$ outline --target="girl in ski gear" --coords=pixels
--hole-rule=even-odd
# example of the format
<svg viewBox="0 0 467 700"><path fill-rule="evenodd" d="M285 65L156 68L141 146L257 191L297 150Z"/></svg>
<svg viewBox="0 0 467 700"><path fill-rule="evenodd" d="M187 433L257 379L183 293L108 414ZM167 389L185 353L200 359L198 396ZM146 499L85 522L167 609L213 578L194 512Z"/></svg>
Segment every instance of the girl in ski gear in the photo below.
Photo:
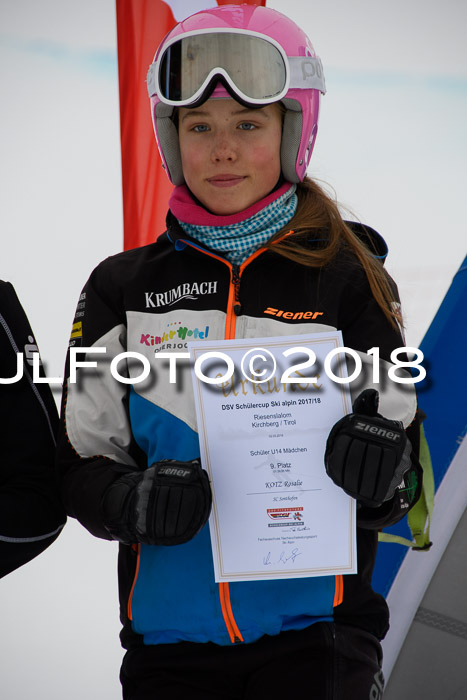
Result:
<svg viewBox="0 0 467 700"><path fill-rule="evenodd" d="M389 381L377 397L368 380L354 392L354 413L332 431L322 468L357 499L357 536L358 574L215 584L208 525L211 491L200 457L192 382L173 384L156 359L157 352L186 352L188 339L260 338L342 330L344 345L355 349L368 365L367 349L377 346L387 370L392 350L402 346L397 288L382 266L388 249L380 236L369 227L343 220L335 203L305 174L316 138L320 100L325 87L321 63L305 33L282 14L264 7L231 5L197 13L176 26L159 47L147 78L154 128L164 166L175 187L169 203L166 231L153 244L108 258L95 269L83 290L73 327L69 356L82 345L86 360L97 360L92 349L105 346L108 358L127 351L145 354L155 375L150 380L134 384L115 381L106 365L78 369L78 382L67 381L62 410L59 463L66 509L96 536L120 541L119 574L123 645L127 650L121 673L124 698L251 698L309 688L309 697L349 700L378 697L382 687L380 641L388 629L388 605L370 586L377 545L377 530L400 519L418 498L420 480L415 393ZM372 481L367 471L378 467L361 454L361 445L385 456L381 477ZM397 445L374 445L373 429L397 433ZM129 382L141 372L128 361ZM366 432L355 434L358 420L369 426ZM351 440L356 447L347 453L342 446Z"/></svg>

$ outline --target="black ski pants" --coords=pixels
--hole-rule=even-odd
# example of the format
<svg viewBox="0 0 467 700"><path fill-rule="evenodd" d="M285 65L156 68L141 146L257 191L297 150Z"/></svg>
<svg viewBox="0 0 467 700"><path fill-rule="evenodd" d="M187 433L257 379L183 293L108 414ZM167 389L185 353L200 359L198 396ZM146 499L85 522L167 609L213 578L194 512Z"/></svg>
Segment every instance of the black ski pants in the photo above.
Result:
<svg viewBox="0 0 467 700"><path fill-rule="evenodd" d="M124 700L257 700L263 698L297 697L306 700L381 700L384 682L381 670L382 652L378 640L367 632L350 626L321 622L303 630L284 632L275 637L266 636L254 643L224 647L209 643L205 644L182 643L178 644L140 647L127 652L123 661L121 673Z"/></svg>

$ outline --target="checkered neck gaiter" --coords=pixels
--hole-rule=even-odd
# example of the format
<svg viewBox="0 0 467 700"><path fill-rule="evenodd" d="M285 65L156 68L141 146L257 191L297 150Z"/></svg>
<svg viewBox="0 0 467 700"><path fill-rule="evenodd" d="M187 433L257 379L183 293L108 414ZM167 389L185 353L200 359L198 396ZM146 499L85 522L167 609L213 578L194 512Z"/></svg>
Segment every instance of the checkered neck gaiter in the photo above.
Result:
<svg viewBox="0 0 467 700"><path fill-rule="evenodd" d="M177 211L173 211L183 230L202 244L223 255L231 262L239 265L290 221L294 215L297 207L296 185L292 184L284 191L283 186L278 190L277 197L271 201L271 194L266 198L268 202L265 206L248 218L228 224L223 223L226 217L219 216L219 225L188 223L178 218ZM215 215L209 214L210 221L215 220Z"/></svg>

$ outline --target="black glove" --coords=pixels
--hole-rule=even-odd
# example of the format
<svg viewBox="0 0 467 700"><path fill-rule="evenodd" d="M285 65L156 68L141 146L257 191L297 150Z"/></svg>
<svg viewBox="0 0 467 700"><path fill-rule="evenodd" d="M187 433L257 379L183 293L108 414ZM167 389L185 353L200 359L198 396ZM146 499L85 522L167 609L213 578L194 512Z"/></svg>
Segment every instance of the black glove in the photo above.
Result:
<svg viewBox="0 0 467 700"><path fill-rule="evenodd" d="M401 422L386 419L377 412L379 400L378 392L373 389L367 389L358 396L353 405L353 413L346 416L335 424L328 437L325 454L325 464L327 473L338 486L365 506L377 507L394 496L395 490L401 483L405 474L411 467L410 457L412 449Z"/></svg>
<svg viewBox="0 0 467 700"><path fill-rule="evenodd" d="M210 514L212 498L208 476L198 459L187 462L168 460L157 462L144 471L132 472L125 475L112 484L106 492L102 503L105 526L113 538L127 544L139 542L154 545L177 545L188 541L196 535L206 522Z"/></svg>

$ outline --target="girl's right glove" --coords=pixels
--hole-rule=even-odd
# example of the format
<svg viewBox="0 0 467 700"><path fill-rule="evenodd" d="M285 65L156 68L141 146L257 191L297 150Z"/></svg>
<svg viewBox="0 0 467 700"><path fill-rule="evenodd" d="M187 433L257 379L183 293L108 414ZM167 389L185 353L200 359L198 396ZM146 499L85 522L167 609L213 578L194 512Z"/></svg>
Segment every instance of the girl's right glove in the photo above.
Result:
<svg viewBox="0 0 467 700"><path fill-rule="evenodd" d="M175 545L185 543L194 537L205 524L210 514L212 499L208 475L198 459L186 462L167 460L157 462L144 471L130 472L121 477L107 489L102 502L105 527L113 538L125 544L142 543L152 545Z"/></svg>
<svg viewBox="0 0 467 700"><path fill-rule="evenodd" d="M353 405L353 413L347 415L335 424L328 437L325 454L325 465L327 473L335 483L364 506L375 508L392 499L405 474L411 467L411 454L412 448L401 422L384 418L378 413L379 395L375 389L366 389L358 396Z"/></svg>

